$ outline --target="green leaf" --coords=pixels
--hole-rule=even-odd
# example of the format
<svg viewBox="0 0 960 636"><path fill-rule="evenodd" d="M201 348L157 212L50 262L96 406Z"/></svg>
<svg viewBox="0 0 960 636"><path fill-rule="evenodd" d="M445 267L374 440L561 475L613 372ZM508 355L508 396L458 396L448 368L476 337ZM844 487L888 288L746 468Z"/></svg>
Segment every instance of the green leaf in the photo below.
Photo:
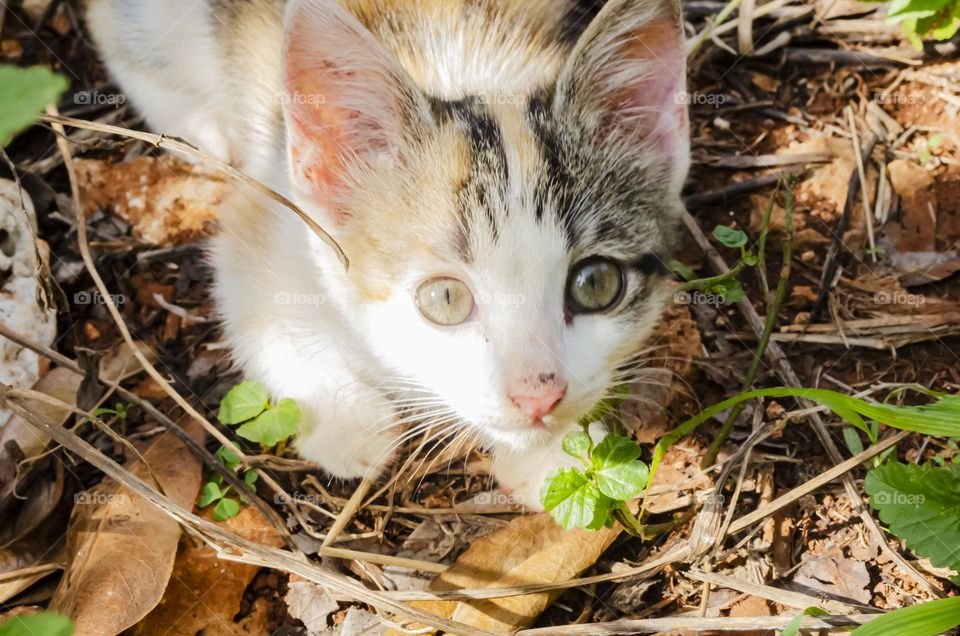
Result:
<svg viewBox="0 0 960 636"><path fill-rule="evenodd" d="M751 253L747 253L742 258L743 262L748 266L753 267L755 266L760 262L757 256Z"/></svg>
<svg viewBox="0 0 960 636"><path fill-rule="evenodd" d="M679 425L660 439L654 449L650 467L649 485L652 481L667 450L680 439L717 414L735 406L743 401L759 398L780 398L791 397L809 400L830 408L836 414L875 440L874 435L861 416L901 430L943 437L955 437L960 435L960 397L931 391L920 387L911 387L917 391L936 398L934 402L917 406L902 406L870 402L825 389L794 388L780 387L745 392L714 405Z"/></svg>
<svg viewBox="0 0 960 636"><path fill-rule="evenodd" d="M730 280L721 284L716 287L716 294L722 298L722 304L731 305L736 303L746 297L746 293L738 280Z"/></svg>
<svg viewBox="0 0 960 636"><path fill-rule="evenodd" d="M244 473L243 478L244 481L247 485L252 487L256 482L258 478L258 474L253 470L249 470Z"/></svg>
<svg viewBox="0 0 960 636"><path fill-rule="evenodd" d="M923 603L899 609L872 620L854 630L851 636L935 636L960 625L960 597L951 597Z"/></svg>
<svg viewBox="0 0 960 636"><path fill-rule="evenodd" d="M595 448L591 458L594 470L601 471L614 466L625 464L638 458L642 452L641 447L630 439L619 435L608 434Z"/></svg>
<svg viewBox="0 0 960 636"><path fill-rule="evenodd" d="M30 615L16 616L0 624L0 636L71 636L74 631L73 623L69 618L52 612L43 611Z"/></svg>
<svg viewBox="0 0 960 636"><path fill-rule="evenodd" d="M282 400L275 406L262 413L254 420L239 427L236 432L242 438L259 443L265 447L272 447L282 440L286 440L297 432L301 416L299 408L293 399L287 398Z"/></svg>
<svg viewBox="0 0 960 636"><path fill-rule="evenodd" d="M252 381L245 381L233 387L221 401L218 418L223 424L232 425L238 424L254 418L263 412L269 405L269 395L267 389L262 384Z"/></svg>
<svg viewBox="0 0 960 636"><path fill-rule="evenodd" d="M595 484L591 483L581 470L574 468L562 468L551 474L541 492L541 502L545 508L560 525L567 529L588 527L596 524L598 506L601 502L601 495Z"/></svg>
<svg viewBox="0 0 960 636"><path fill-rule="evenodd" d="M217 483L211 482L204 483L200 497L197 503L198 507L204 508L217 501L223 498L226 493L225 490L221 490Z"/></svg>
<svg viewBox="0 0 960 636"><path fill-rule="evenodd" d="M0 147L6 146L18 132L31 125L48 104L56 103L62 93L66 90L68 83L64 77L44 67L22 68L4 65L0 67L0 101L3 105L0 115Z"/></svg>
<svg viewBox="0 0 960 636"><path fill-rule="evenodd" d="M936 567L945 567L956 570L960 569L960 481L949 468L891 462L870 470L867 474L864 487L870 498L871 505L894 534L906 541L908 547L920 556L928 557Z"/></svg>
<svg viewBox="0 0 960 636"><path fill-rule="evenodd" d="M233 470L241 464L240 458L235 454L222 445L219 450L215 453L215 457L228 469Z"/></svg>
<svg viewBox="0 0 960 636"><path fill-rule="evenodd" d="M715 227L713 234L715 238L722 244L731 248L739 248L745 246L748 240L747 236L743 231L721 225Z"/></svg>
<svg viewBox="0 0 960 636"><path fill-rule="evenodd" d="M890 5L887 12L887 18L890 23L907 19L916 19L933 16L954 0L893 0Z"/></svg>
<svg viewBox="0 0 960 636"><path fill-rule="evenodd" d="M587 458L592 441L589 435L583 431L571 431L564 436L562 443L562 447L565 453L576 458Z"/></svg>
<svg viewBox="0 0 960 636"><path fill-rule="evenodd" d="M240 503L234 499L228 498L222 498L218 503L214 509L211 517L216 521L224 521L237 515L240 510Z"/></svg>
<svg viewBox="0 0 960 636"><path fill-rule="evenodd" d="M615 500L622 501L627 501L639 496L645 488L649 472L647 465L640 461L635 460L624 464L618 465L596 473L598 487L603 494Z"/></svg>
<svg viewBox="0 0 960 636"><path fill-rule="evenodd" d="M781 636L797 636L801 626L805 617L812 616L824 616L829 614L829 613L817 607L809 607L803 612L792 619L781 633Z"/></svg>
<svg viewBox="0 0 960 636"><path fill-rule="evenodd" d="M626 501L639 495L645 486L648 476L648 468L644 463L637 460L643 450L638 445L626 437L610 434L603 439L594 450L591 459L600 493L617 501Z"/></svg>
<svg viewBox="0 0 960 636"><path fill-rule="evenodd" d="M594 509L593 518L584 528L595 531L607 527L612 527L616 520L612 514L615 503L613 500L599 492L596 500Z"/></svg>
<svg viewBox="0 0 960 636"><path fill-rule="evenodd" d="M696 272L691 268L676 260L672 260L670 264L670 269L686 281L695 280L697 277Z"/></svg>

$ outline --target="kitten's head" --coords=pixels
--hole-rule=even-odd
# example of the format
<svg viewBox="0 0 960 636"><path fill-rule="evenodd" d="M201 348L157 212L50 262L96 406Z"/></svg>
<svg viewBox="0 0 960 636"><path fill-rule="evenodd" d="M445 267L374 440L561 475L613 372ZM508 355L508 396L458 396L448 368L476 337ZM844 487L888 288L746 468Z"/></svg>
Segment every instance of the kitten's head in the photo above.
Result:
<svg viewBox="0 0 960 636"><path fill-rule="evenodd" d="M284 54L287 126L292 188L299 203L316 213L352 259L349 273L325 266L323 275L371 350L399 379L384 379L385 386L397 389L412 383L435 394L450 412L474 425L485 439L523 449L582 417L621 380L617 371L635 356L658 319L667 294L663 283L689 155L687 112L680 97L684 88L684 54L677 7L672 0L610 0L571 48L554 82L518 100L492 100L473 95L452 102L424 95L392 54L335 1L301 0L290 5ZM326 249L318 244L316 259L329 263Z"/></svg>

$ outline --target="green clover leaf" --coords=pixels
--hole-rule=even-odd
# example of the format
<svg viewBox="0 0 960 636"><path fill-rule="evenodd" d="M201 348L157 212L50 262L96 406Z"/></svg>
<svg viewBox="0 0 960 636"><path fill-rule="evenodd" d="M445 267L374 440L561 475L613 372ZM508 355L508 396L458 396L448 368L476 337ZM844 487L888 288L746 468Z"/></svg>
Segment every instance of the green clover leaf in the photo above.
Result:
<svg viewBox="0 0 960 636"><path fill-rule="evenodd" d="M246 423L239 427L236 432L242 438L259 443L265 447L271 447L295 434L299 425L301 414L298 406L293 399L287 398L277 403L277 405L263 412L252 421Z"/></svg>
<svg viewBox="0 0 960 636"><path fill-rule="evenodd" d="M232 425L239 424L260 415L269 405L269 395L267 389L262 384L252 381L245 381L233 387L221 401L218 418L223 424Z"/></svg>

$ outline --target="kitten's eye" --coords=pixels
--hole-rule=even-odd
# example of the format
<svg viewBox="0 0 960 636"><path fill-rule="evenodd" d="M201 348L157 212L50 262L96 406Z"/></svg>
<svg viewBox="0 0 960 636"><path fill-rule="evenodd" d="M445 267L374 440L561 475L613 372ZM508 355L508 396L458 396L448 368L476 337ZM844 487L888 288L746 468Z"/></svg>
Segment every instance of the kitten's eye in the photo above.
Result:
<svg viewBox="0 0 960 636"><path fill-rule="evenodd" d="M454 278L435 278L422 283L416 293L417 304L420 311L427 319L439 325L451 326L461 324L467 320L473 312L474 300L472 293L464 283Z"/></svg>
<svg viewBox="0 0 960 636"><path fill-rule="evenodd" d="M623 273L619 265L603 257L591 257L575 265L571 271L567 286L567 305L575 313L591 313L603 311L612 307L621 299L624 286Z"/></svg>

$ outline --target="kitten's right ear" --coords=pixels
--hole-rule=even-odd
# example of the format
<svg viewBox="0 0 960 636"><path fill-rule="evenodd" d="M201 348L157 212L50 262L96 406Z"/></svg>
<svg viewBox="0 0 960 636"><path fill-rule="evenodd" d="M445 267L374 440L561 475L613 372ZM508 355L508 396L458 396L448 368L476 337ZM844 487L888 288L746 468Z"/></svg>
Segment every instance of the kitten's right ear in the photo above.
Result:
<svg viewBox="0 0 960 636"><path fill-rule="evenodd" d="M580 37L558 81L555 105L558 115L587 134L585 141L608 149L617 146L632 149L636 155L645 158L650 168L670 183L670 192L678 196L689 165L689 123L685 95L685 53L679 0L607 0L606 4Z"/></svg>
<svg viewBox="0 0 960 636"><path fill-rule="evenodd" d="M384 48L363 25L336 0L291 0L287 7L284 30L283 67L284 113L288 135L288 149L294 189L297 193L327 209L338 223L346 222L348 213L338 204L364 174L402 162L406 144L431 118L427 100L393 55Z"/></svg>

